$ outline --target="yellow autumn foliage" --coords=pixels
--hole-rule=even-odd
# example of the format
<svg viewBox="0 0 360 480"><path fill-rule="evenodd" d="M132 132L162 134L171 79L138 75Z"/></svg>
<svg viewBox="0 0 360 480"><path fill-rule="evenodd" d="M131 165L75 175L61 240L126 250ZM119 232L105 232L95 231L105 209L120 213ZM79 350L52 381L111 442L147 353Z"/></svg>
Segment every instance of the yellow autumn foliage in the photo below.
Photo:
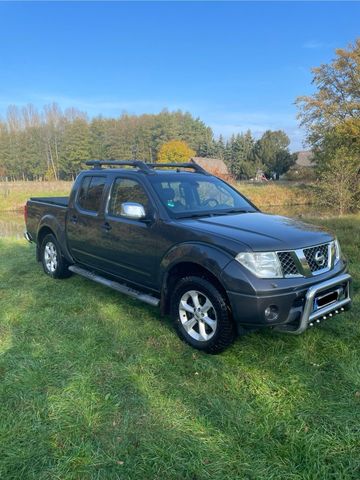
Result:
<svg viewBox="0 0 360 480"><path fill-rule="evenodd" d="M160 149L158 155L158 162L163 163L182 163L189 162L190 158L195 156L196 152L189 147L186 142L179 140L172 140L163 144Z"/></svg>

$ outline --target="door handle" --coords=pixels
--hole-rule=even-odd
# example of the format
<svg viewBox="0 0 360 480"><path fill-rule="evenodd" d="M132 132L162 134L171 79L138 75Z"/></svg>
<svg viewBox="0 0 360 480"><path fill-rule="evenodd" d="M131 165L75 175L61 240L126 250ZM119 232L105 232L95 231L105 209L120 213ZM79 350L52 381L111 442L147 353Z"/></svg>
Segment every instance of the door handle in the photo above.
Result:
<svg viewBox="0 0 360 480"><path fill-rule="evenodd" d="M78 221L78 217L75 215L74 215L70 217L70 221L74 224L76 224Z"/></svg>
<svg viewBox="0 0 360 480"><path fill-rule="evenodd" d="M100 227L104 230L108 232L109 231L112 229L111 225L107 222L106 222Z"/></svg>

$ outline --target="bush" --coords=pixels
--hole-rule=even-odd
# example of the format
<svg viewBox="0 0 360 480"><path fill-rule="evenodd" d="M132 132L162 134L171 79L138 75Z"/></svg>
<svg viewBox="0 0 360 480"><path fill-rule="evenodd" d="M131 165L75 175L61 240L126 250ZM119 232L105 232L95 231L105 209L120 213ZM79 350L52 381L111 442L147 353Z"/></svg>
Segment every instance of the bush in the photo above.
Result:
<svg viewBox="0 0 360 480"><path fill-rule="evenodd" d="M317 175L314 168L298 166L291 169L285 174L285 178L286 180L295 181L301 181L308 182L315 181L317 177Z"/></svg>
<svg viewBox="0 0 360 480"><path fill-rule="evenodd" d="M318 184L317 196L320 204L331 207L341 215L347 212L356 210L360 208L360 156L349 154L345 148L339 148L335 153L333 157L328 160L320 173Z"/></svg>

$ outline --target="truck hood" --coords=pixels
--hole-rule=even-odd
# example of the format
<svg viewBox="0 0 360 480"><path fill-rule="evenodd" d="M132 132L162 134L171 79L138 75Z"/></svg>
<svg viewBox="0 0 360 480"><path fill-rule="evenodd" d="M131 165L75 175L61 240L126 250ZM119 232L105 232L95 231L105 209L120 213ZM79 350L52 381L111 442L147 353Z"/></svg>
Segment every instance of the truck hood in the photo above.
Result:
<svg viewBox="0 0 360 480"><path fill-rule="evenodd" d="M293 219L281 216L259 213L261 212L246 213L209 217L203 217L192 219L182 219L180 222L190 228L200 230L205 234L212 236L227 237L233 241L237 241L246 245L250 249L254 251L290 250L302 248L319 244L331 241L333 237L318 227Z"/></svg>

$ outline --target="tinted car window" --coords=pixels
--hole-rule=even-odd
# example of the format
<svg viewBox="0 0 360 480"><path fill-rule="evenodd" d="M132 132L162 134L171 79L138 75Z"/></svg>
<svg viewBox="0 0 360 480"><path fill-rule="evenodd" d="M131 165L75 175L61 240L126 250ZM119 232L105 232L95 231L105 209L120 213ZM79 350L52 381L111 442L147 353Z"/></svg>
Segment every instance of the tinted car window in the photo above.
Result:
<svg viewBox="0 0 360 480"><path fill-rule="evenodd" d="M105 184L105 177L91 176L93 177L88 176L84 178L84 179L81 185L78 198L78 205L82 208L89 211L98 212L99 210L103 192Z"/></svg>
<svg viewBox="0 0 360 480"><path fill-rule="evenodd" d="M255 209L240 194L225 183L215 177L210 177L202 175L186 175L176 174L166 178L164 174L153 182L154 187L162 202L169 212L178 216L197 214L224 214L230 211L254 211Z"/></svg>
<svg viewBox="0 0 360 480"><path fill-rule="evenodd" d="M134 180L126 178L119 178L114 181L108 209L108 214L116 216L121 216L121 204L127 202L131 202L138 203L144 206L146 212L149 206L149 200L147 195L144 189L140 183Z"/></svg>

